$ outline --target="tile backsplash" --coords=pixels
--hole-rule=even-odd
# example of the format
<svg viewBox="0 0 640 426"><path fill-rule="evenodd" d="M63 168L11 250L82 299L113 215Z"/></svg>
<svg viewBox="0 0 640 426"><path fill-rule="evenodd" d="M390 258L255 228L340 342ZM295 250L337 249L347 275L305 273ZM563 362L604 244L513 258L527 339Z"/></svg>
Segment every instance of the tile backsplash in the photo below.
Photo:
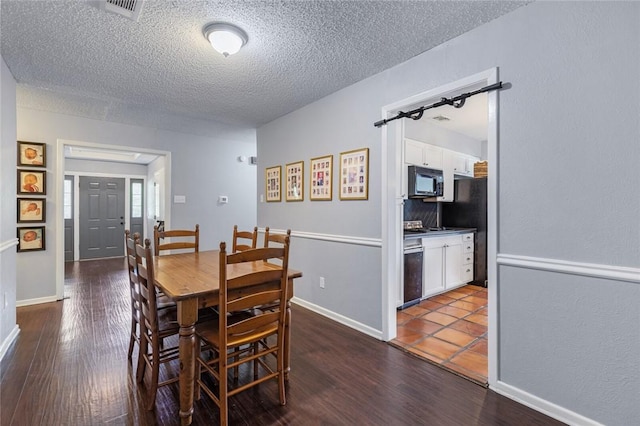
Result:
<svg viewBox="0 0 640 426"><path fill-rule="evenodd" d="M404 204L403 221L417 220L421 220L424 227L433 227L437 226L437 211L438 203L432 202L425 202L421 199L405 199Z"/></svg>

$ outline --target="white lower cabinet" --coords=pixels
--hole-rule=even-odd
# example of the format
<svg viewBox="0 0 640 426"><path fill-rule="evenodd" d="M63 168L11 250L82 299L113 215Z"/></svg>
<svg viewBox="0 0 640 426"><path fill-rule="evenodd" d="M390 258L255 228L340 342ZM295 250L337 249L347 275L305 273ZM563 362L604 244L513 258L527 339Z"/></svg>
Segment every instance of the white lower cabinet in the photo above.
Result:
<svg viewBox="0 0 640 426"><path fill-rule="evenodd" d="M450 290L463 285L473 280L473 234L459 234L448 236L423 238L422 243L424 251L423 270L423 298Z"/></svg>

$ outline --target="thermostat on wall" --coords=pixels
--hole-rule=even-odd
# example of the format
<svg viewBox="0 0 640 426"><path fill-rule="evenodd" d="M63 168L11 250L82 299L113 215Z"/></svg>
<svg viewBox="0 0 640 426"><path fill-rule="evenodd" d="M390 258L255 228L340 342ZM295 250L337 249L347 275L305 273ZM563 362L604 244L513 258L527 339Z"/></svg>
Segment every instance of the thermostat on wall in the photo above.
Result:
<svg viewBox="0 0 640 426"><path fill-rule="evenodd" d="M218 203L223 204L228 203L228 196L219 196L218 199Z"/></svg>
<svg viewBox="0 0 640 426"><path fill-rule="evenodd" d="M186 203L186 196L180 195L175 195L174 198L174 203Z"/></svg>

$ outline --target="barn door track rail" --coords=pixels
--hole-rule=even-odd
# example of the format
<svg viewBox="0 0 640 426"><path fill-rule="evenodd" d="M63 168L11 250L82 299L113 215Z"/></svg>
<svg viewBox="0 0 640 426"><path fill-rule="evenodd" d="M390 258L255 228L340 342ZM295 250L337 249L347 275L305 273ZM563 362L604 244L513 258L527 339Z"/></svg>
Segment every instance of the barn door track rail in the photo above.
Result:
<svg viewBox="0 0 640 426"><path fill-rule="evenodd" d="M380 127L394 120L402 118L410 118L414 120L418 120L422 118L424 111L445 105L449 105L455 108L460 108L464 106L466 99L477 94L483 93L503 88L502 81L494 84L484 87L472 92L466 93L450 98L441 98L441 100L430 105L420 107L407 112L399 111L396 116L378 121L374 123L374 127Z"/></svg>

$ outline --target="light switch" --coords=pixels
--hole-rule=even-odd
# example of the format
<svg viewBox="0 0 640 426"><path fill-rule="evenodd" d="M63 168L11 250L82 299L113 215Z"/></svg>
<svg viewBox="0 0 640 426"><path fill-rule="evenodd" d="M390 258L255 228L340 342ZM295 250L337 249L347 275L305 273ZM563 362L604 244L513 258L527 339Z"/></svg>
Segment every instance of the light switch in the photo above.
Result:
<svg viewBox="0 0 640 426"><path fill-rule="evenodd" d="M174 198L174 203L178 204L179 203L186 203L186 196L180 195L175 195Z"/></svg>

